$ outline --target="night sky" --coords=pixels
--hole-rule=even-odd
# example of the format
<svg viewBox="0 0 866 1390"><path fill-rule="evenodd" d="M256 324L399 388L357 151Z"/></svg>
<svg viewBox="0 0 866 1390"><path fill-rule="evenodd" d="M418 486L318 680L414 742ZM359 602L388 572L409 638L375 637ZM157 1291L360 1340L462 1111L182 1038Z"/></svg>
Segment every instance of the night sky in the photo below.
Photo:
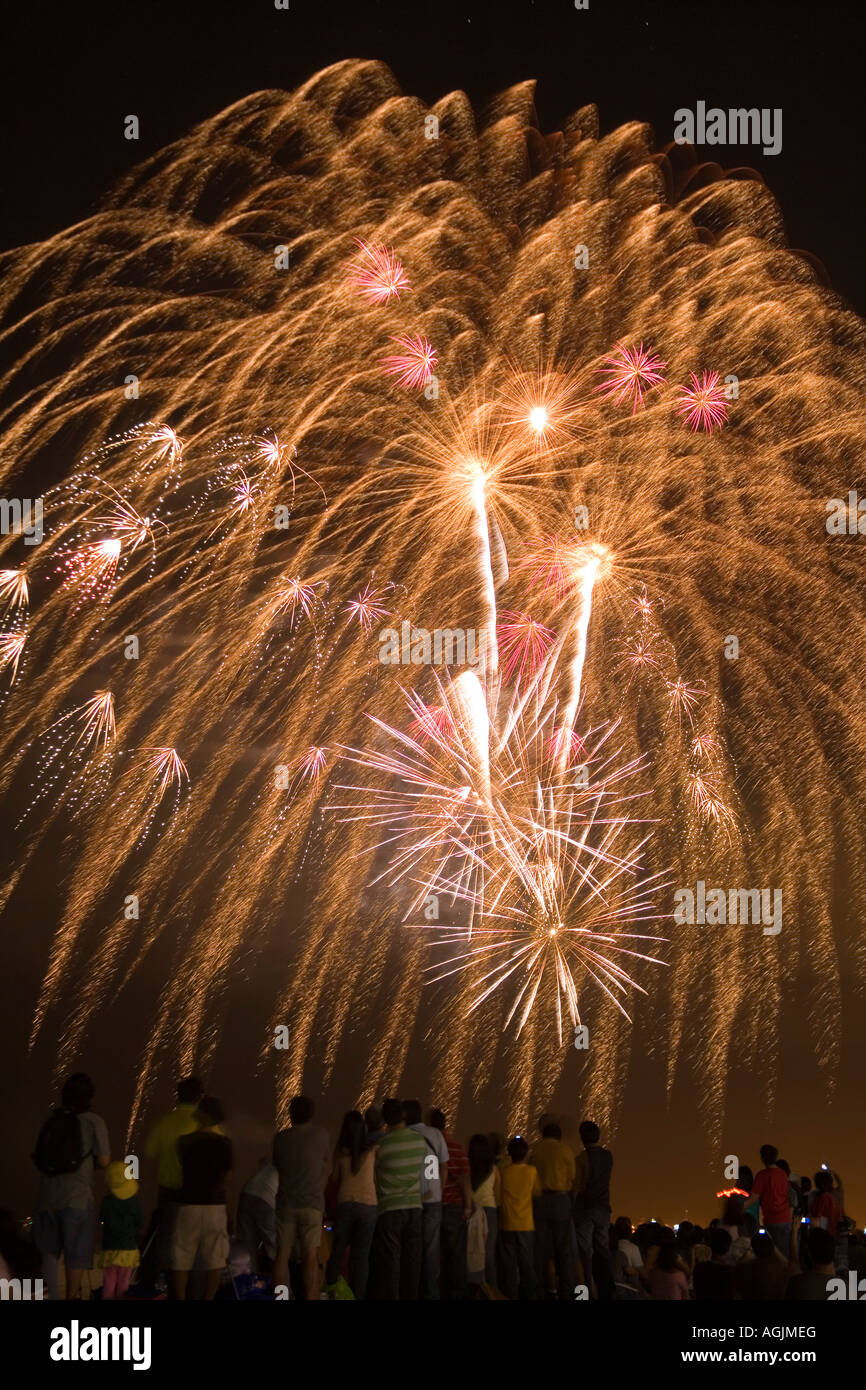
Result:
<svg viewBox="0 0 866 1390"><path fill-rule="evenodd" d="M591 0L589 12L576 12L570 0L501 4L292 2L287 14L267 0L231 4L162 0L126 6L93 0L77 6L20 6L4 16L0 85L4 186L0 245L4 249L45 238L91 214L114 180L196 124L256 89L293 87L343 57L379 59L391 66L404 90L431 102L453 89L464 89L476 107L507 86L533 77L541 129L555 129L577 106L598 104L602 134L632 119L651 123L660 146L672 139L674 110L703 100L710 106L783 108L783 150L767 158L758 149L705 151L705 157L756 167L779 200L791 245L809 251L823 263L831 283L860 313L866 309L859 202L862 197L862 36L851 4L733 0L718 7ZM862 1003L846 981L842 1069L831 1079L813 1060L807 1020L786 1019L773 1108L746 1068L730 1076L727 1124L720 1149L758 1167L758 1145L773 1140L796 1172L810 1172L823 1161L839 1169L845 1180L849 1214L866 1224L866 1159L859 1132L863 1101ZM633 1066L615 1149L614 1205L634 1218L707 1219L717 1213L712 1193L724 1184L703 1140L700 1098L682 1085L667 1105L662 1066L649 1060ZM35 1173L27 1156L50 1096L50 1057L45 1049L24 1067L24 1047L57 907L49 878L43 899L5 928L0 1037L6 1062L0 1074L0 1203L26 1212ZM269 1145L271 1097L270 1082L233 1073L231 1045L225 1048L209 1087L225 1099L239 1146L239 1177ZM82 1064L97 1080L97 1107L119 1147L136 1065L135 1046L95 1030ZM130 1019L147 1017L151 1006L146 977L131 982L127 1005ZM418 1053L402 1089L428 1100L424 1056ZM351 1097L334 1088L320 1110L333 1127ZM461 1117L461 1130L498 1124L494 1107ZM132 111L142 120L138 143L123 140L122 118ZM568 1116L579 1110L566 1076L557 1105ZM808 983L808 960L802 960L802 985ZM171 1103L168 1085L156 1103Z"/></svg>

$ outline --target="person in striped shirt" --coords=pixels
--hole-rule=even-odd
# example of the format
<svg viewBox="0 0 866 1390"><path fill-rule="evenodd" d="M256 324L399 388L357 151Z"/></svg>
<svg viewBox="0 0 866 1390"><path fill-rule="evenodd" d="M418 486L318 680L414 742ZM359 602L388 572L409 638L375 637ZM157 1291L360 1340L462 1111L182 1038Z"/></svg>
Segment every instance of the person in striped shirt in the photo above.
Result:
<svg viewBox="0 0 866 1390"><path fill-rule="evenodd" d="M385 1133L379 1141L375 1164L375 1178L378 1202L378 1212L371 1256L370 1298L377 1300L418 1300L422 1258L422 1176L428 1147L422 1135L407 1127L402 1103L394 1098L384 1101L382 1111Z"/></svg>

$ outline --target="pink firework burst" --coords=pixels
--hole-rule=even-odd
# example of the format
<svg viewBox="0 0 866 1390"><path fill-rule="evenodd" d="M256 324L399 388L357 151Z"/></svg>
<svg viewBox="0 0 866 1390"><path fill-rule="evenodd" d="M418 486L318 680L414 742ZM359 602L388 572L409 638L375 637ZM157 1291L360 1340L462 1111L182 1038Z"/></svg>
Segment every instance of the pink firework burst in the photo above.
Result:
<svg viewBox="0 0 866 1390"><path fill-rule="evenodd" d="M555 729L546 742L547 757L552 761L558 761L563 753L567 749L566 766L574 763L585 764L588 757L586 746L581 737L572 729L565 727L560 727Z"/></svg>
<svg viewBox="0 0 866 1390"><path fill-rule="evenodd" d="M556 638L555 632L525 613L517 611L504 611L501 615L502 620L495 628L505 679L510 680L516 673L518 681L522 681L524 674L534 675L546 658Z"/></svg>
<svg viewBox="0 0 866 1390"><path fill-rule="evenodd" d="M553 589L558 599L574 587L577 579L577 560L579 549L577 543L562 542L556 534L539 539L518 564L517 569L531 569L530 584L533 588L540 585L545 593Z"/></svg>
<svg viewBox="0 0 866 1390"><path fill-rule="evenodd" d="M611 396L617 404L631 399L633 415L639 407L645 406L644 396L646 392L664 383L663 369L667 365L641 342L637 348L618 345L600 369L609 379L594 389L606 396Z"/></svg>
<svg viewBox="0 0 866 1390"><path fill-rule="evenodd" d="M381 366L386 375L394 376L399 384L411 389L422 389L429 383L438 360L437 353L427 339L421 336L397 336L390 339L403 349L403 353L381 359Z"/></svg>
<svg viewBox="0 0 866 1390"><path fill-rule="evenodd" d="M355 238L360 253L350 264L350 286L357 292L375 304L382 304L399 295L401 291L409 291L411 287L402 264L391 248L380 244L374 244Z"/></svg>
<svg viewBox="0 0 866 1390"><path fill-rule="evenodd" d="M423 705L417 717L408 724L408 732L417 739L440 742L454 734L454 723L448 710L441 706L433 705Z"/></svg>
<svg viewBox="0 0 866 1390"><path fill-rule="evenodd" d="M297 765L298 774L305 780L312 782L318 787L325 765L328 751L327 747L311 746L299 759Z"/></svg>
<svg viewBox="0 0 866 1390"><path fill-rule="evenodd" d="M695 372L690 373L690 386L679 388L681 401L677 412L693 431L702 430L712 435L714 428L720 428L726 423L729 409L719 373L704 371L699 377Z"/></svg>
<svg viewBox="0 0 866 1390"><path fill-rule="evenodd" d="M390 613L379 600L385 590L377 590L372 587L372 583L368 582L361 594L347 604L345 610L349 615L349 621L356 618L368 635L372 629L372 624Z"/></svg>

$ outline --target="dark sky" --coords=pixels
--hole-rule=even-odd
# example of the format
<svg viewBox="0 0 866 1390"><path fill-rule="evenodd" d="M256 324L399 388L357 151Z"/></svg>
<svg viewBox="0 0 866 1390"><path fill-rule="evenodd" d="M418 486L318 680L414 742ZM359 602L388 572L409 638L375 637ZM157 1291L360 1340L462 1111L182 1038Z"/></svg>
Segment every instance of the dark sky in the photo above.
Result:
<svg viewBox="0 0 866 1390"><path fill-rule="evenodd" d="M4 14L0 82L3 188L0 246L6 248L46 236L87 216L116 177L202 120L258 88L291 88L328 64L349 56L385 60L405 90L430 101L461 87L477 105L512 83L535 77L541 126L550 129L587 101L599 105L602 132L634 119L652 122L660 145L672 138L674 110L704 100L709 105L783 108L783 153L766 158L757 149L727 163L750 163L760 171L781 204L790 241L821 259L834 286L862 312L866 307L862 251L862 28L851 0L729 0L723 4L590 0L589 12L576 12L571 0L477 4L294 0L288 13L274 10L273 0L155 0L134 4L92 0L76 5L18 5ZM629 1092L617 1160L620 1200L634 1218L680 1214L709 1219L715 1180L702 1147L697 1096L682 1093L669 1113L658 1079L644 1085L639 1066ZM774 1124L793 1166L804 1171L824 1159L852 1171L852 1116L862 1113L862 1078L849 1053L833 1106L806 1039L786 1039ZM8 1072L0 1078L0 1115L14 1120L14 1142L0 1159L0 1202L22 1207L21 1181L32 1176L26 1157L32 1128L48 1097ZM765 1110L752 1077L732 1075L730 1117L723 1147L756 1163ZM17 1056L38 981L38 966L20 938L12 951L13 1001L3 1012ZM238 1129L242 1110L251 1114L243 1162L252 1162L267 1136L268 1090L227 1075L224 1086ZM122 1048L87 1060L102 1076L101 1105L118 1133L136 1059ZM861 1168L859 1188L849 1183L849 1207L866 1218L866 1173ZM135 144L123 140L123 117L132 111L141 118L141 139ZM466 1121L496 1123L493 1113ZM327 1118L343 1108L337 1097Z"/></svg>
<svg viewBox="0 0 866 1390"><path fill-rule="evenodd" d="M89 0L82 4L6 8L0 93L4 155L3 246L40 238L88 214L108 184L136 161L179 137L190 126L257 88L291 88L323 66L346 57L381 58L393 68L404 89L430 101L459 87L477 103L515 81L538 78L537 104L542 124L551 127L588 100L599 104L603 132L635 118L652 122L660 144L671 139L675 108L704 100L710 105L783 108L783 152L771 158L749 151L749 161L763 173L783 208L791 243L821 258L836 288L862 311L866 305L856 201L862 199L862 26L849 0L728 0L724 5L628 0L591 0L589 11L576 12L571 0L519 0L515 3L456 4L451 1L291 0L289 12L276 11L272 0L150 0L135 5ZM122 116L139 113L143 131L137 145L122 139Z"/></svg>

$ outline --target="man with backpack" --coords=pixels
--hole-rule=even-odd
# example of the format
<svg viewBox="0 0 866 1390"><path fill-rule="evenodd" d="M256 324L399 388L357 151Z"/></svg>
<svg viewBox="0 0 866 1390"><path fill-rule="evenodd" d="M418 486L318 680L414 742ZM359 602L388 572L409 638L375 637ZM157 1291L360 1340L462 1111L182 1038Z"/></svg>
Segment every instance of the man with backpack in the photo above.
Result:
<svg viewBox="0 0 866 1390"><path fill-rule="evenodd" d="M95 1090L91 1078L82 1072L69 1077L62 1088L61 1105L53 1111L41 1128L32 1158L41 1175L40 1186L32 1221L33 1241L43 1258L43 1275L49 1298L58 1298L58 1259L62 1254L65 1264L67 1300L82 1297L83 1272L92 1268L95 1225L94 1174L96 1168L105 1169L110 1161L108 1134L104 1120L91 1110Z"/></svg>

